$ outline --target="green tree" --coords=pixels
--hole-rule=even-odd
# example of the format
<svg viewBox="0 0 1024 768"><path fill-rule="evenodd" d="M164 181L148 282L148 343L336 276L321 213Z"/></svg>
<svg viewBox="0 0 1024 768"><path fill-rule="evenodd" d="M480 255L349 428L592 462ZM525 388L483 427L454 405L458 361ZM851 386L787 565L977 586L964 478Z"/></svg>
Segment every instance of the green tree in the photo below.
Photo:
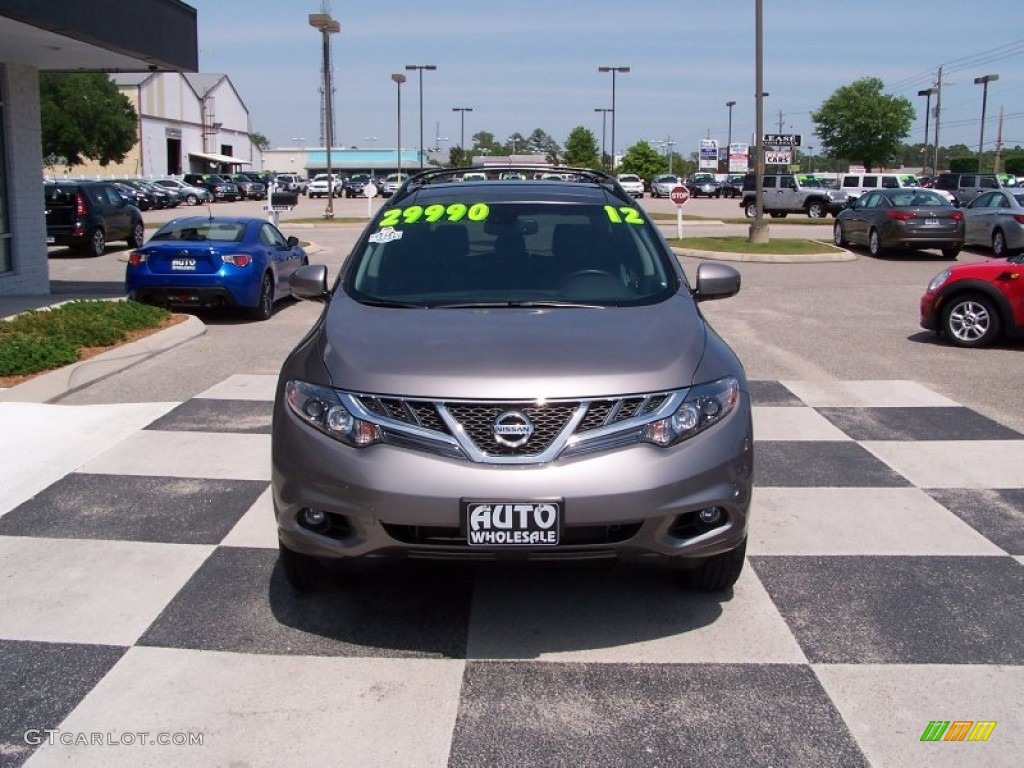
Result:
<svg viewBox="0 0 1024 768"><path fill-rule="evenodd" d="M481 131L473 134L473 138L472 152L482 154L503 154L502 149L502 145L496 141L494 134L486 131Z"/></svg>
<svg viewBox="0 0 1024 768"><path fill-rule="evenodd" d="M526 146L529 153L544 155L547 161L553 164L558 164L563 150L557 141L540 128L536 128L526 140Z"/></svg>
<svg viewBox="0 0 1024 768"><path fill-rule="evenodd" d="M457 168L471 165L473 156L472 152L459 146L455 146L450 149L448 167Z"/></svg>
<svg viewBox="0 0 1024 768"><path fill-rule="evenodd" d="M271 144L268 138L263 134L259 132L253 132L249 134L250 139L255 146L262 151L268 150L271 148Z"/></svg>
<svg viewBox="0 0 1024 768"><path fill-rule="evenodd" d="M138 116L131 102L104 73L55 73L45 72L40 74L40 103L41 141L44 160L47 165L62 163L68 166L82 163L86 159L94 160L105 166L112 162L120 162L137 141Z"/></svg>
<svg viewBox="0 0 1024 768"><path fill-rule="evenodd" d="M904 97L883 94L884 84L879 78L868 77L839 88L825 101L817 112L812 112L811 117L816 126L816 133L828 154L851 158L859 162L869 171L897 157L904 138L908 136L915 113L911 102Z"/></svg>
<svg viewBox="0 0 1024 768"><path fill-rule="evenodd" d="M564 156L566 164L573 167L600 168L600 149L596 138L593 132L582 126L576 126L570 133L566 140Z"/></svg>
<svg viewBox="0 0 1024 768"><path fill-rule="evenodd" d="M616 173L635 173L647 182L655 175L665 172L666 164L665 157L646 141L641 140L626 150L625 154L616 169Z"/></svg>

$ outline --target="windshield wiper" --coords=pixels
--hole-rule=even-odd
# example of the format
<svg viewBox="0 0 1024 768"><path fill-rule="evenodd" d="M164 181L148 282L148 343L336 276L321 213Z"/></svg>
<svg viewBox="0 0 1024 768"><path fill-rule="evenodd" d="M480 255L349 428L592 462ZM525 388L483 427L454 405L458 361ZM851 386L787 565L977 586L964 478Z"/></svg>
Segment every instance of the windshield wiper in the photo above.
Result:
<svg viewBox="0 0 1024 768"><path fill-rule="evenodd" d="M586 303L573 301L553 300L508 300L504 301L488 301L444 303L429 305L433 308L451 309L480 308L605 308L602 304Z"/></svg>
<svg viewBox="0 0 1024 768"><path fill-rule="evenodd" d="M365 305L378 307L395 308L428 309L429 306L419 303L404 302L391 300L367 298L362 298L358 301Z"/></svg>

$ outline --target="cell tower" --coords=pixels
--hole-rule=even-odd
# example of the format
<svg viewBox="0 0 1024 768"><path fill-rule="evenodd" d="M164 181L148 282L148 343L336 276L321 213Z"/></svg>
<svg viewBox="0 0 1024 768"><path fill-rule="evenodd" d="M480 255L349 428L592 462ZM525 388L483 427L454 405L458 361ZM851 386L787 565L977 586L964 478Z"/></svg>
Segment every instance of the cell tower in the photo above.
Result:
<svg viewBox="0 0 1024 768"><path fill-rule="evenodd" d="M327 147L327 128L328 124L326 110L326 101L324 97L326 88L325 83L331 82L331 97L332 111L336 89L333 85L334 79L333 54L330 58L330 80L322 62L321 66L320 83L318 88L320 111L320 147ZM331 14L331 8L329 0L322 0L320 12L326 14ZM335 147L334 136L334 128L335 122L332 113L330 145ZM331 45L329 35L327 45Z"/></svg>

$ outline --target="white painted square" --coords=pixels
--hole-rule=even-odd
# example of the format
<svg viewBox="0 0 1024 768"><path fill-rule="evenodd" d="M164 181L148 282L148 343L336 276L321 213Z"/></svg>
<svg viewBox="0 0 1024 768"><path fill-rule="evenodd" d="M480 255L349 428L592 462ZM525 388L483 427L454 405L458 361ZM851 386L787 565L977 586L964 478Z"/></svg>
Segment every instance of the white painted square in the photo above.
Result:
<svg viewBox="0 0 1024 768"><path fill-rule="evenodd" d="M850 437L813 409L796 407L762 407L754 406L752 412L755 439L765 441L851 441Z"/></svg>
<svg viewBox="0 0 1024 768"><path fill-rule="evenodd" d="M35 768L47 766L107 767L112 765L179 766L349 766L446 768L457 713L464 661L448 660L289 657L140 647L132 648L60 725L62 731L80 733L148 733L152 738L161 733L201 734L202 745L146 745L81 746L43 745L27 764Z"/></svg>
<svg viewBox="0 0 1024 768"><path fill-rule="evenodd" d="M1006 553L918 488L754 488L748 548L749 555L898 555L957 556L980 555L1006 556Z"/></svg>
<svg viewBox="0 0 1024 768"><path fill-rule="evenodd" d="M0 537L0 636L6 639L126 645L133 644L214 549L210 546L117 541Z"/></svg>
<svg viewBox="0 0 1024 768"><path fill-rule="evenodd" d="M671 581L670 575L649 570L492 572L478 576L473 598L467 653L468 659L533 659L562 662L677 663L807 663L804 654L748 562L731 595L688 592Z"/></svg>
<svg viewBox="0 0 1024 768"><path fill-rule="evenodd" d="M815 665L814 670L871 765L901 768L962 768L968 766L1019 768L1024 750L1024 668L1016 666L961 665L865 665ZM986 742L924 742L920 740L930 721L996 721L997 725Z"/></svg>
<svg viewBox="0 0 1024 768"><path fill-rule="evenodd" d="M274 513L271 488L268 488L239 520L220 544L227 546L278 549L277 527Z"/></svg>
<svg viewBox="0 0 1024 768"><path fill-rule="evenodd" d="M0 457L0 514L7 512L35 495L50 485L174 408L178 403L138 403L118 405L100 405L70 406L13 402L0 404Z"/></svg>
<svg viewBox="0 0 1024 768"><path fill-rule="evenodd" d="M788 380L780 382L811 407L923 407L956 406L960 404L916 382L907 380L793 381Z"/></svg>
<svg viewBox="0 0 1024 768"><path fill-rule="evenodd" d="M273 401L278 377L274 375L262 374L235 374L196 396L200 398L263 401Z"/></svg>
<svg viewBox="0 0 1024 768"><path fill-rule="evenodd" d="M145 430L138 432L97 458L84 464L80 471L89 473L180 477L198 477L214 479L271 480L270 456L271 436L264 434L212 433L202 432Z"/></svg>
<svg viewBox="0 0 1024 768"><path fill-rule="evenodd" d="M1012 489L1024 487L1024 440L999 440L995 441L862 441L861 445L920 488Z"/></svg>

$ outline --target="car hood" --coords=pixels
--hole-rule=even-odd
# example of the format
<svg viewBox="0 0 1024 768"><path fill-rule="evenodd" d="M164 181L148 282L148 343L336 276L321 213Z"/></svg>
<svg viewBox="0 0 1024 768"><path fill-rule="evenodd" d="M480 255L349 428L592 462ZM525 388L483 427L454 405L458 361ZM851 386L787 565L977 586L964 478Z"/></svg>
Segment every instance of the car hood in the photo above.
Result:
<svg viewBox="0 0 1024 768"><path fill-rule="evenodd" d="M544 308L408 309L364 306L339 293L328 308L322 337L323 359L335 387L350 391L429 398L465 399L578 398L668 390L690 385L704 353L707 336L705 322L685 292L657 305L625 308Z"/></svg>

